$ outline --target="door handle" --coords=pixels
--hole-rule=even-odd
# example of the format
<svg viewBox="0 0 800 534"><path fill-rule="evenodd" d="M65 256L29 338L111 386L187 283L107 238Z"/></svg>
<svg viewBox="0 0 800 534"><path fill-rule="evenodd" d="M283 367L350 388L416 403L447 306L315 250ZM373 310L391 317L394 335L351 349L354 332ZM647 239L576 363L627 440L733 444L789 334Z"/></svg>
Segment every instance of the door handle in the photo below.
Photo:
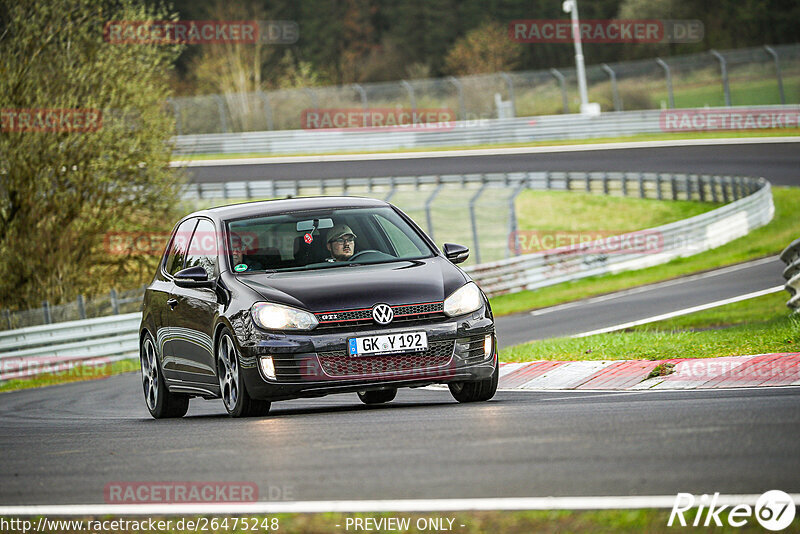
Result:
<svg viewBox="0 0 800 534"><path fill-rule="evenodd" d="M170 298L167 302L167 303L170 307L171 310L174 310L178 303L178 300L174 298Z"/></svg>

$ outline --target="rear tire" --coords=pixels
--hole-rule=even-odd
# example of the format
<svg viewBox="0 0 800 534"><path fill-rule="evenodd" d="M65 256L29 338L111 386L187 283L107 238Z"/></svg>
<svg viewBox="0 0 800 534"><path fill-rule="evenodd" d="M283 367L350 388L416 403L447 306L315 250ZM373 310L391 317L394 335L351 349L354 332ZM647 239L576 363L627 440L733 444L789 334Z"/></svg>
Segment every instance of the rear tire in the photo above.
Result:
<svg viewBox="0 0 800 534"><path fill-rule="evenodd" d="M221 333L217 351L217 370L223 402L228 413L232 417L250 417L267 415L270 409L271 403L267 401L252 399L247 392L242 373L238 351L233 341L232 333L225 327Z"/></svg>
<svg viewBox="0 0 800 534"><path fill-rule="evenodd" d="M495 366L491 377L483 380L456 382L448 384L452 396L460 403L477 402L487 401L495 395L498 386L499 374L499 365L495 360Z"/></svg>
<svg viewBox="0 0 800 534"><path fill-rule="evenodd" d="M140 360L143 389L146 405L152 417L156 419L167 418L178 418L183 416L187 413L190 399L188 395L174 394L169 392L164 381L155 346L151 335L146 333L140 345Z"/></svg>
<svg viewBox="0 0 800 534"><path fill-rule="evenodd" d="M358 398L365 404L369 405L376 404L380 404L392 401L396 397L397 391L396 387L391 389L381 390L358 391Z"/></svg>

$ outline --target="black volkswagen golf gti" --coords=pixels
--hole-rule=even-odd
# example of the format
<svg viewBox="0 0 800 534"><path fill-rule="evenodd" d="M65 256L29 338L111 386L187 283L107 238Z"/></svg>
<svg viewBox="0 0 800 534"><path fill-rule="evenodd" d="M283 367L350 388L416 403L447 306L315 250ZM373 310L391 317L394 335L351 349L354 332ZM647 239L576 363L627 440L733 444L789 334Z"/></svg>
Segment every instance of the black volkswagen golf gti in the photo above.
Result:
<svg viewBox="0 0 800 534"><path fill-rule="evenodd" d="M456 264L467 259L468 248L448 243L440 250L409 217L386 201L352 197L316 197L256 202L208 209L187 216L176 225L154 279L145 292L140 337L142 382L147 407L154 418L184 416L191 397L221 398L230 416L266 415L272 401L353 392L367 405L392 401L399 387L418 387L445 382L458 402L486 401L495 395L499 374L493 316L486 296Z"/></svg>

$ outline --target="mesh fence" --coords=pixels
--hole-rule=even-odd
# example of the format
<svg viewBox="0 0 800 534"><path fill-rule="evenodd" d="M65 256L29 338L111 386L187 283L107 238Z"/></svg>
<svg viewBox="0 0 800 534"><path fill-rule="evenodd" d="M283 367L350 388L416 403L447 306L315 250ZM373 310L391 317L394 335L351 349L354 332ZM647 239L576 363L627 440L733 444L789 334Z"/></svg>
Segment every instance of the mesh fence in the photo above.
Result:
<svg viewBox="0 0 800 534"><path fill-rule="evenodd" d="M511 115L528 116L579 112L579 103L575 68L565 68L482 75L307 88L251 93L172 98L169 103L175 114L178 134L192 134L303 129L303 112L324 109L450 109L460 121L494 118L500 116L499 102L511 107ZM600 104L603 111L653 109L675 107L727 106L720 59L710 51L689 55L589 66L586 70L589 100ZM762 105L800 102L800 44L719 51L727 71L729 97L732 105Z"/></svg>

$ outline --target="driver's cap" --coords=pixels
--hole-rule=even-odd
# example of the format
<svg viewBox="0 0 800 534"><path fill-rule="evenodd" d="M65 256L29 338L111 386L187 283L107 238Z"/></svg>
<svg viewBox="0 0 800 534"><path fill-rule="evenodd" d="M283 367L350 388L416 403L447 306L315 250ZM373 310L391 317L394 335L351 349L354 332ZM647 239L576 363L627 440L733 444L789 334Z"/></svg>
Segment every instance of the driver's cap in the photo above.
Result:
<svg viewBox="0 0 800 534"><path fill-rule="evenodd" d="M351 234L355 238L357 237L350 227L344 224L337 224L332 229L328 231L327 238L327 243L328 243L345 235Z"/></svg>

